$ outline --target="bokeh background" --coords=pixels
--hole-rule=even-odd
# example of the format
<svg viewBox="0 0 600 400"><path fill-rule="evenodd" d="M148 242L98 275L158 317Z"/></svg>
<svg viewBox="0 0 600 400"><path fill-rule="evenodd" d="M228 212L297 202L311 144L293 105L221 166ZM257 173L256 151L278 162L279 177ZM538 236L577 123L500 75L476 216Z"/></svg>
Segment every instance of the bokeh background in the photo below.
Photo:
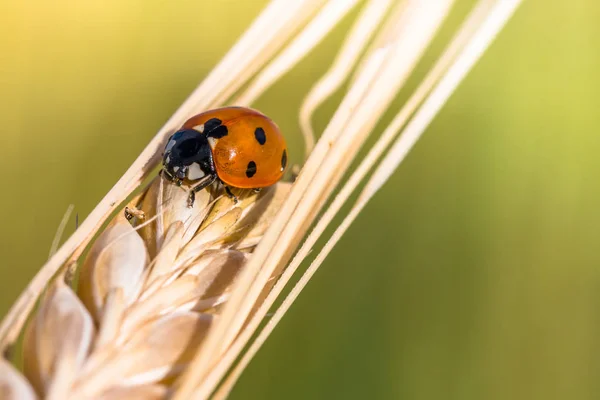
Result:
<svg viewBox="0 0 600 400"><path fill-rule="evenodd" d="M591 399L600 398L600 156L600 96L600 3L587 0L527 1L452 98L403 165L355 223L249 367L233 393L232 399ZM79 1L5 0L0 3L0 170L3 178L0 200L0 317L46 259L58 223L71 202L82 220L129 166L152 136L260 12L267 0L129 0ZM291 144L293 163L302 160L296 112L309 85L325 71L354 16L354 11L324 43L255 105L280 123ZM408 87L413 88L473 1L461 0ZM317 128L323 128L336 100L327 103L316 119Z"/></svg>

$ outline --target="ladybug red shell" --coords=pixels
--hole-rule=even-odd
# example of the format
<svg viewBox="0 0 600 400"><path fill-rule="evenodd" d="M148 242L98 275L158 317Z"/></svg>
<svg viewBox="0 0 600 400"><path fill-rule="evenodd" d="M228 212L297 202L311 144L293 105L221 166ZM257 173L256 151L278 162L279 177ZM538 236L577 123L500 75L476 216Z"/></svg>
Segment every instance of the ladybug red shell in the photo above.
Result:
<svg viewBox="0 0 600 400"><path fill-rule="evenodd" d="M163 172L166 177L180 185L186 181L194 186L191 195L193 200L193 193L206 187L218 179L226 185L238 188L263 188L274 184L281 178L287 166L287 148L285 139L278 127L270 118L255 110L243 107L226 107L201 113L187 120L179 131L172 135L167 143L163 156Z"/></svg>

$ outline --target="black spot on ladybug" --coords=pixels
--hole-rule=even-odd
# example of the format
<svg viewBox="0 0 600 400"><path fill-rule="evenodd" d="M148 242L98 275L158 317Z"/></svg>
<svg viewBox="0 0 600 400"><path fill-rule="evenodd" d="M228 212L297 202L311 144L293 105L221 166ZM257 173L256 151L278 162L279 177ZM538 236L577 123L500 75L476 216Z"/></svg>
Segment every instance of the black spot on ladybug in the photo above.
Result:
<svg viewBox="0 0 600 400"><path fill-rule="evenodd" d="M287 164L287 152L284 148L281 160L281 169L282 171L286 168Z"/></svg>
<svg viewBox="0 0 600 400"><path fill-rule="evenodd" d="M264 129L260 127L256 128L254 133L256 139L260 145L264 145L266 141L266 135Z"/></svg>
<svg viewBox="0 0 600 400"><path fill-rule="evenodd" d="M212 118L205 122L204 127L204 133L207 137L211 137L216 139L220 139L228 134L228 130L226 126L222 125L222 121L217 118Z"/></svg>
<svg viewBox="0 0 600 400"><path fill-rule="evenodd" d="M225 125L221 125L207 133L207 137L212 137L216 139L220 139L228 134L228 130L226 126Z"/></svg>
<svg viewBox="0 0 600 400"><path fill-rule="evenodd" d="M257 167L255 162L254 161L250 161L248 164L246 172L246 176L249 178L253 177L256 173L257 171Z"/></svg>
<svg viewBox="0 0 600 400"><path fill-rule="evenodd" d="M210 119L204 123L204 133L208 134L209 132L218 127L221 125L222 125L222 121L220 119L216 118L212 118Z"/></svg>

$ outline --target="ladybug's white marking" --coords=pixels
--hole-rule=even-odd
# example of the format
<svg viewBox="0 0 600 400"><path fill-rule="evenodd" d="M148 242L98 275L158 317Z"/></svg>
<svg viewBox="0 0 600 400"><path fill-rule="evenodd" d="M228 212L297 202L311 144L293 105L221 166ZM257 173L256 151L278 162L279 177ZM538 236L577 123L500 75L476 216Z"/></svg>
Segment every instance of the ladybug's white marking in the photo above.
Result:
<svg viewBox="0 0 600 400"><path fill-rule="evenodd" d="M202 124L200 125L194 126L193 129L201 133L205 132L204 131L204 124Z"/></svg>
<svg viewBox="0 0 600 400"><path fill-rule="evenodd" d="M203 172L198 163L194 163L189 166L188 171L188 179L193 180L197 180L203 178L205 175L204 170Z"/></svg>
<svg viewBox="0 0 600 400"><path fill-rule="evenodd" d="M178 172L180 168L179 166L176 166L173 168L174 172Z"/></svg>
<svg viewBox="0 0 600 400"><path fill-rule="evenodd" d="M208 139L209 144L212 150L213 149L214 149L216 145L217 139L216 139L212 137L208 137L207 139Z"/></svg>

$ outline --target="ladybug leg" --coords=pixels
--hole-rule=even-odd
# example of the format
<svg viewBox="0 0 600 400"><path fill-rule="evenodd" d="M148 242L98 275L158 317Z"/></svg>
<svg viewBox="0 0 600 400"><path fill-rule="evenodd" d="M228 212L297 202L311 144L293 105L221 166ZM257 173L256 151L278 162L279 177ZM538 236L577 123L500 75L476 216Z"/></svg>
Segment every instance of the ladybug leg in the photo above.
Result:
<svg viewBox="0 0 600 400"><path fill-rule="evenodd" d="M253 189L252 189L254 193L258 193L256 194L260 193L262 188L255 188Z"/></svg>
<svg viewBox="0 0 600 400"><path fill-rule="evenodd" d="M179 179L167 171L167 169L163 168L159 171L158 175L168 180L169 181L174 182L177 186L181 186L182 185L182 181L183 180Z"/></svg>
<svg viewBox="0 0 600 400"><path fill-rule="evenodd" d="M159 171L158 175L177 185L178 186L182 186L183 182L183 180L169 173L167 169L164 168Z"/></svg>
<svg viewBox="0 0 600 400"><path fill-rule="evenodd" d="M188 207L191 208L193 207L195 200L195 193L200 191L204 189L213 183L216 179L216 175L207 175L198 182L195 186L191 188L190 193L188 199Z"/></svg>
<svg viewBox="0 0 600 400"><path fill-rule="evenodd" d="M231 191L230 187L229 186L225 186L225 191L228 197L234 201L234 204L237 204L239 200Z"/></svg>

